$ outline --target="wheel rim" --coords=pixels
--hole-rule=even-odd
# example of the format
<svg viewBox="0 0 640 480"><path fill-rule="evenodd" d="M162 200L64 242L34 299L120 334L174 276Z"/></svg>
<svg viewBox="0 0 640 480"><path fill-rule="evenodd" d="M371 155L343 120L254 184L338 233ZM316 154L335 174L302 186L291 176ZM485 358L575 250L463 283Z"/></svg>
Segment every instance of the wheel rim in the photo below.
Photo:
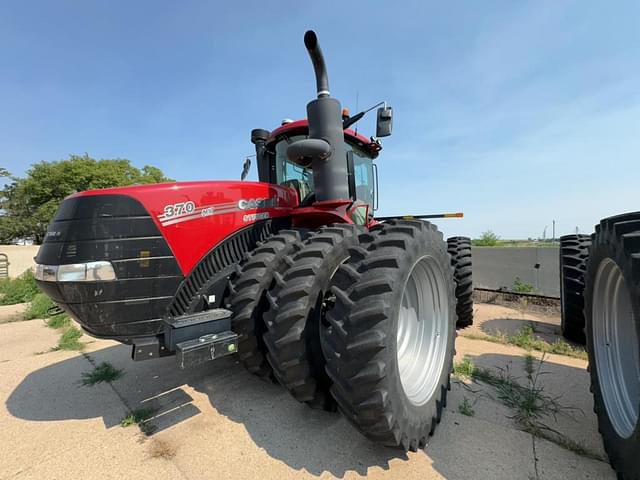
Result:
<svg viewBox="0 0 640 480"><path fill-rule="evenodd" d="M601 392L610 422L620 437L627 438L632 434L638 421L640 398L640 374L637 333L632 314L631 297L621 270L611 259L605 259L599 265L594 286L593 305L593 341L598 378Z"/></svg>
<svg viewBox="0 0 640 480"><path fill-rule="evenodd" d="M432 257L426 256L419 259L414 265L404 287L397 325L397 356L400 378L403 389L410 402L417 406L425 404L432 396L438 386L445 358L449 333L449 307L447 283L438 263Z"/></svg>

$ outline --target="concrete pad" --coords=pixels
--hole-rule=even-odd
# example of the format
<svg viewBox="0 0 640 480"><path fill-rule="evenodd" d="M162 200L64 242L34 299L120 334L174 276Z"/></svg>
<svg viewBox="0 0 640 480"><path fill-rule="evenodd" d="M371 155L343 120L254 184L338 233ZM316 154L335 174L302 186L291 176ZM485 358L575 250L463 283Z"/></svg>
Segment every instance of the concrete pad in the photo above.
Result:
<svg viewBox="0 0 640 480"><path fill-rule="evenodd" d="M608 464L582 458L552 443L537 440L534 458L532 436L516 429L508 409L493 397L488 387L454 383L443 420L425 451L408 454L371 443L338 414L312 410L292 399L281 387L249 375L233 356L182 372L172 357L137 363L130 360L130 347L85 336L86 352L54 352L36 356L33 352L54 346L59 334L36 321L0 325L0 350L9 349L11 362L0 363L0 445L0 478L121 478L152 479L177 478L201 479L218 478L331 478L454 479L534 478L536 465L541 478L615 478ZM517 348L458 337L458 357L470 356L476 364L494 367L512 365L514 375L521 374L523 351ZM569 385L573 396L583 393L590 402L583 361L550 355L547 361L552 372L545 376L545 388L554 393ZM122 378L110 384L82 387L78 383L83 373L106 361L126 372ZM129 410L143 406L153 407L157 414L148 422L156 428L150 437L142 435L136 427L123 428L118 424ZM593 415L589 409L575 431L591 443L599 442ZM465 396L474 403L475 417L462 416L456 409Z"/></svg>
<svg viewBox="0 0 640 480"><path fill-rule="evenodd" d="M56 345L59 337L59 332L47 327L42 320L29 320L0 325L0 367L3 363L20 360L26 357L31 357L40 352L48 352L52 347Z"/></svg>
<svg viewBox="0 0 640 480"><path fill-rule="evenodd" d="M559 448L554 444L545 440L538 439L534 439L535 449L535 453L537 461L538 478L552 480L563 480L571 478L582 479L613 479L617 477L608 463L607 463L583 457L564 449Z"/></svg>
<svg viewBox="0 0 640 480"><path fill-rule="evenodd" d="M554 418L546 417L543 422L583 445L603 458L606 457L597 428L597 422L593 409L593 400L589 389L590 381L586 368L588 363L584 360L558 355L546 354L540 368L541 373L538 378L538 384L544 388L544 394L557 400L560 405L565 408L563 413ZM502 371L514 377L523 385L527 385L526 374L524 368L524 356L529 353L539 360L544 356L539 352L528 352L516 347L458 337L456 344L457 351L456 360L459 361L466 357L471 359L475 365L492 369L496 372ZM492 388L482 388L483 395L492 395ZM500 414L492 416L494 422L504 424L499 418Z"/></svg>
<svg viewBox="0 0 640 480"><path fill-rule="evenodd" d="M7 305L0 305L0 324L18 321L22 320L24 313L28 307L29 303L19 303L21 304Z"/></svg>

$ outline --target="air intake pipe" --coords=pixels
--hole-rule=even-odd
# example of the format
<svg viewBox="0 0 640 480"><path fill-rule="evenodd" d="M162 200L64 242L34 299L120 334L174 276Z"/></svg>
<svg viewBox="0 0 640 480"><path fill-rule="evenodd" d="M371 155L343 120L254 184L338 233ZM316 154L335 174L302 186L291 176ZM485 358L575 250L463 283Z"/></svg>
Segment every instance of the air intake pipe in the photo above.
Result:
<svg viewBox="0 0 640 480"><path fill-rule="evenodd" d="M311 165L313 171L314 187L317 201L346 200L350 199L348 183L347 165L341 114L341 103L336 99L330 97L327 70L315 31L307 31L303 39L312 62L316 78L317 98L307 104L307 114L309 129L309 138L292 143L287 150L287 156L292 162L305 166Z"/></svg>

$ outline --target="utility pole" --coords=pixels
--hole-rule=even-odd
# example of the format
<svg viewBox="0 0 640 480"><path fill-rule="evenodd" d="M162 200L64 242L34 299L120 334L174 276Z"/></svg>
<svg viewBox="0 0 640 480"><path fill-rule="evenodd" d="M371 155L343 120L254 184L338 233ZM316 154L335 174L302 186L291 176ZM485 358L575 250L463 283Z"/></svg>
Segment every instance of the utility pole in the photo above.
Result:
<svg viewBox="0 0 640 480"><path fill-rule="evenodd" d="M554 219L552 222L552 241L555 241L555 223L556 223Z"/></svg>

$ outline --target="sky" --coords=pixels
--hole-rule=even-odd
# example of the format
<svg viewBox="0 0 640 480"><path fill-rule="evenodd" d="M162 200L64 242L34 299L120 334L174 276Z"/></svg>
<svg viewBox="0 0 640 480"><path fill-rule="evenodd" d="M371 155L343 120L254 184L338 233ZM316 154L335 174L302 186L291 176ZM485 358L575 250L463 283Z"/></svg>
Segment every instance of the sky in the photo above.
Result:
<svg viewBox="0 0 640 480"><path fill-rule="evenodd" d="M249 131L254 128L275 129L283 118L304 118L306 103L315 97L314 74L302 42L306 29L316 30L328 65L331 92L354 112L385 99L394 109L394 133L383 140L384 148L379 158L380 215L464 212L465 218L437 222L446 235L477 236L490 229L503 238L521 238L551 236L554 219L557 234L590 232L601 217L640 209L640 2L552 1L429 1L305 2L117 1L10 1L0 1L0 165L19 177L35 162L59 160L85 152L95 158L128 158L137 166L155 165L176 180L239 179L244 158L253 152ZM374 134L375 114L358 123L361 134Z"/></svg>

